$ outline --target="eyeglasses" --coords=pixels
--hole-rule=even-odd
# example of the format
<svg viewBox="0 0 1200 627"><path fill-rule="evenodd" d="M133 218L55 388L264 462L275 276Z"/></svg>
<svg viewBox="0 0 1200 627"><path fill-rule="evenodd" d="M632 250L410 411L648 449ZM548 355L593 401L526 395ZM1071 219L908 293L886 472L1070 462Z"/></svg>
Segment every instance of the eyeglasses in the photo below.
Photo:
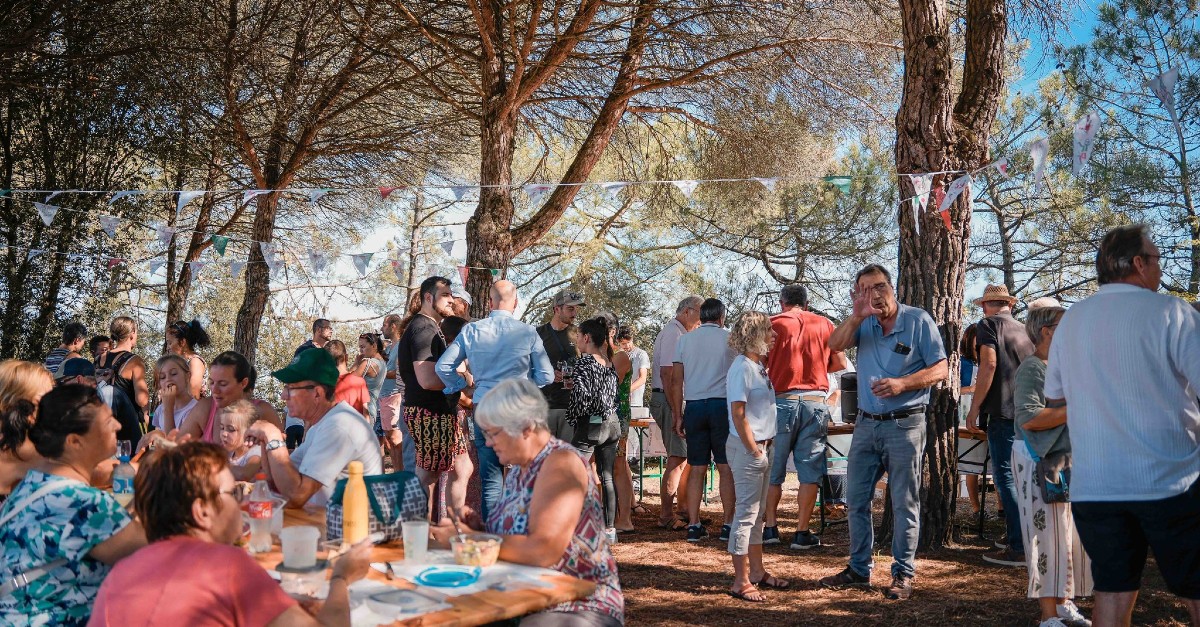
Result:
<svg viewBox="0 0 1200 627"><path fill-rule="evenodd" d="M1156 260L1160 260L1161 258L1161 254L1150 254L1144 253L1139 255L1137 255L1147 259L1148 259L1152 258Z"/></svg>
<svg viewBox="0 0 1200 627"><path fill-rule="evenodd" d="M874 285L866 288L868 290L877 293L885 293L890 287L889 283L883 282Z"/></svg>
<svg viewBox="0 0 1200 627"><path fill-rule="evenodd" d="M317 387L314 383L314 385L296 386L287 386L283 387L282 392L290 395L292 392L302 390L311 390Z"/></svg>
<svg viewBox="0 0 1200 627"><path fill-rule="evenodd" d="M219 490L217 494L223 494L231 496L238 504L241 504L245 498L246 490L239 486L236 485L228 490Z"/></svg>

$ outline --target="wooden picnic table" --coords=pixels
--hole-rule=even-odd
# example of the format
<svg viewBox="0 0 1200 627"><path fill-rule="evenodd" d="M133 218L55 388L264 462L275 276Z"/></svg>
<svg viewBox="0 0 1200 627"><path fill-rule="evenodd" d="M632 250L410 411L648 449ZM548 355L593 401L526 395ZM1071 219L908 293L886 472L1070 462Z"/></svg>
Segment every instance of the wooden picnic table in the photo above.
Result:
<svg viewBox="0 0 1200 627"><path fill-rule="evenodd" d="M397 626L444 627L470 627L522 616L539 611L560 603L581 599L591 595L595 589L594 583L565 575L547 576L543 579L554 586L551 588L532 588L506 591L488 590L468 595L447 597L445 601L451 608L392 623ZM308 525L318 527L324 538L325 511L287 508L284 512L284 527ZM375 546L371 555L371 562L393 562L403 560L403 547L399 539ZM271 552L255 554L255 558L264 568L273 569L283 561L280 547L277 541ZM401 589L413 589L415 585L402 578L388 580L384 574L372 568L368 572L367 579L386 583Z"/></svg>

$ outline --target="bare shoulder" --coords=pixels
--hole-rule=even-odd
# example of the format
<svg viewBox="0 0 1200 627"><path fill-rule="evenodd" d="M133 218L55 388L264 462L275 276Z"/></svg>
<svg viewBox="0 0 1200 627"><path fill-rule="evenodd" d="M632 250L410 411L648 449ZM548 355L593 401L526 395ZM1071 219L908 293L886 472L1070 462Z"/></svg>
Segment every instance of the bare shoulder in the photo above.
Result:
<svg viewBox="0 0 1200 627"><path fill-rule="evenodd" d="M547 475L564 478L570 478L580 482L584 481L586 477L583 463L577 453L570 449L565 448L553 452L544 460L540 475Z"/></svg>

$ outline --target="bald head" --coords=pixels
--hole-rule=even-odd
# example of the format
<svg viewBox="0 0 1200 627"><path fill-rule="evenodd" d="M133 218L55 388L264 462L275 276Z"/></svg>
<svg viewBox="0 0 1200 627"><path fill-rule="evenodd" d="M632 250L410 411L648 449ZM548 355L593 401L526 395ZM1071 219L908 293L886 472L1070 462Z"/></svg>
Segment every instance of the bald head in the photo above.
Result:
<svg viewBox="0 0 1200 627"><path fill-rule="evenodd" d="M504 280L494 282L490 289L489 296L492 310L502 310L510 312L514 312L517 306L518 299L516 287L511 281Z"/></svg>

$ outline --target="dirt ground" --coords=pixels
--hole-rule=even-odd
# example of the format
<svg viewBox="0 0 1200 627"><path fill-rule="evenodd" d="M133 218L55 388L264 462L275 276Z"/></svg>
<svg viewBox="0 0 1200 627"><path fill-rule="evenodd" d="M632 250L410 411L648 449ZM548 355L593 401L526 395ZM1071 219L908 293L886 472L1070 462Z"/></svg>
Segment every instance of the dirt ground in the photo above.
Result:
<svg viewBox="0 0 1200 627"><path fill-rule="evenodd" d="M710 538L695 544L687 543L684 533L658 529L658 478L648 478L643 502L649 513L634 516L637 532L621 535L615 551L626 602L627 625L637 626L724 626L829 625L863 627L874 625L937 625L1012 626L1037 625L1037 601L1024 598L1026 578L1024 569L996 567L982 561L981 555L992 548L992 541L979 538L966 499L960 499L958 546L933 553L918 553L915 589L912 599L900 602L884 600L880 588L890 583L890 546L876 550L873 591L818 589L816 580L845 568L848 554L848 530L844 523L825 530L822 547L801 552L788 548L796 522L795 477L790 475L779 517L782 544L764 547L767 571L792 582L789 591L765 590L769 600L761 604L738 601L728 595L733 569L724 544L716 540L722 511L714 488L703 517L713 519ZM1169 594L1151 560L1133 618L1133 625L1186 625L1187 610ZM1002 521L985 521L985 536L1003 535ZM1076 599L1085 615L1091 616L1091 599ZM994 495L989 495L988 512L995 513ZM876 499L876 524L883 505Z"/></svg>

